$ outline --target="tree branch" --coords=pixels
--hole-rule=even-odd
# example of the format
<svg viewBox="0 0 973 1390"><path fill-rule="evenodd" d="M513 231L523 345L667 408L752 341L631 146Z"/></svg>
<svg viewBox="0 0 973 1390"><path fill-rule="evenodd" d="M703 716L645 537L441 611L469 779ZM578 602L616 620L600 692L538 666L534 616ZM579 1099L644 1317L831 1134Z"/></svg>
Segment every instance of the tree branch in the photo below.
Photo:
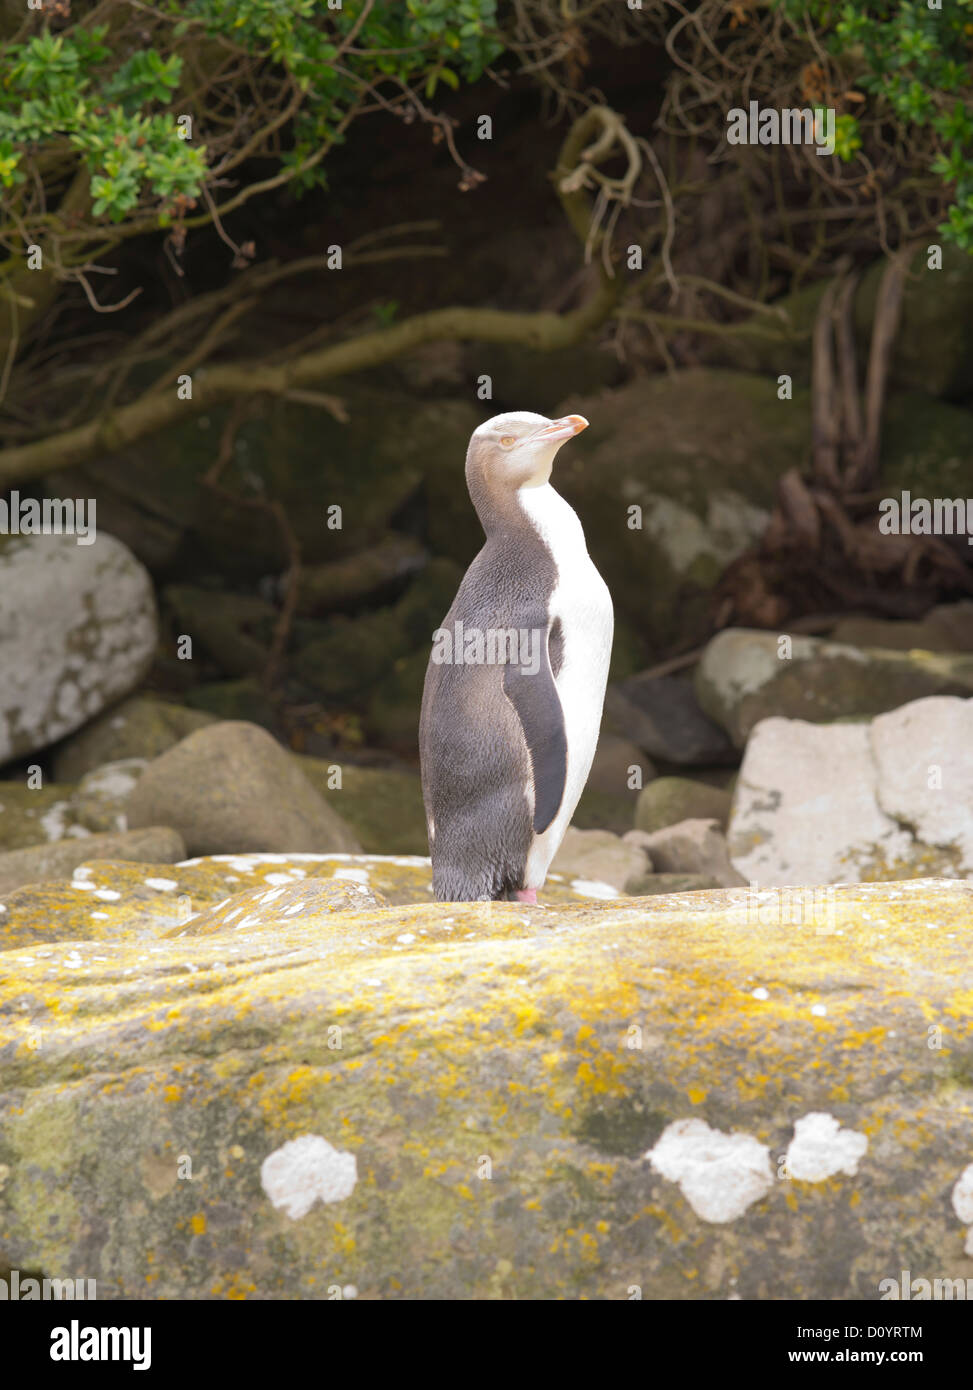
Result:
<svg viewBox="0 0 973 1390"><path fill-rule="evenodd" d="M265 395L284 396L296 389L313 388L326 381L384 363L423 343L439 340L476 340L486 342L518 343L542 351L574 345L612 315L622 286L603 277L597 291L582 306L564 315L549 312L519 313L478 307L452 306L417 315L389 328L364 334L303 355L275 368L259 360L225 364L199 370L194 377L192 400L179 399L175 391L152 392L86 423L41 440L0 452L0 489L57 469L82 464L101 454L120 451L141 438L241 396Z"/></svg>

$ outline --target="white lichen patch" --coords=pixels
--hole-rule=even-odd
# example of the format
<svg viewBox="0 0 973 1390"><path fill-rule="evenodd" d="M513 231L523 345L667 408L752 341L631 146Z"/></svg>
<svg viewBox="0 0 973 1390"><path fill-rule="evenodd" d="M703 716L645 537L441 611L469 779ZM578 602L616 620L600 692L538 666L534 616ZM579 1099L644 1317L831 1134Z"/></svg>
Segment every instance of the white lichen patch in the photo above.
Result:
<svg viewBox="0 0 973 1390"><path fill-rule="evenodd" d="M612 885L602 881L581 879L571 880L570 886L572 890L581 896L597 899L613 899L620 896L620 890Z"/></svg>
<svg viewBox="0 0 973 1390"><path fill-rule="evenodd" d="M967 1255L973 1256L973 1162L966 1167L952 1190L951 1198L954 1211L961 1222L968 1225L964 1250Z"/></svg>
<svg viewBox="0 0 973 1390"><path fill-rule="evenodd" d="M857 1131L841 1128L839 1122L827 1112L812 1112L795 1122L794 1134L786 1153L786 1166L791 1177L801 1181L820 1182L839 1173L856 1175L858 1164L868 1148L867 1136Z"/></svg>
<svg viewBox="0 0 973 1390"><path fill-rule="evenodd" d="M767 511L755 507L739 494L729 491L713 494L708 500L705 520L689 507L660 494L639 491L645 515L644 525L647 532L662 550L672 566L679 574L685 574L699 559L705 559L722 569L746 549L748 544L762 534L768 519Z"/></svg>
<svg viewBox="0 0 973 1390"><path fill-rule="evenodd" d="M81 827L69 827L69 820L72 816L72 807L70 802L66 800L58 800L44 814L39 817L39 821L47 842L56 842L62 840L72 829L75 834L80 830L82 834L89 834L87 830Z"/></svg>
<svg viewBox="0 0 973 1390"><path fill-rule="evenodd" d="M261 1185L274 1207L285 1211L291 1219L298 1219L306 1215L318 1201L329 1203L342 1201L351 1195L357 1182L357 1162L354 1154L335 1148L320 1135L305 1135L288 1142L268 1156L261 1166Z"/></svg>
<svg viewBox="0 0 973 1390"><path fill-rule="evenodd" d="M701 1119L685 1119L669 1124L656 1144L645 1156L660 1175L677 1184L697 1216L706 1221L723 1224L737 1219L755 1202L764 1197L773 1187L773 1173L767 1149L751 1136L736 1132L728 1134L713 1129Z"/></svg>

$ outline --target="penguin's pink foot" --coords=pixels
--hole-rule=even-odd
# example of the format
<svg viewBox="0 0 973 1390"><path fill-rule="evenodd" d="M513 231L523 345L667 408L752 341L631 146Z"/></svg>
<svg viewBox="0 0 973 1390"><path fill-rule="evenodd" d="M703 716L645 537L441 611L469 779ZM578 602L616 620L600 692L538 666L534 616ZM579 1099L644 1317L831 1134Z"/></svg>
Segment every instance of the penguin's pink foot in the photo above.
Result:
<svg viewBox="0 0 973 1390"><path fill-rule="evenodd" d="M516 890L516 899L519 901L537 905L537 889L526 889L524 890Z"/></svg>

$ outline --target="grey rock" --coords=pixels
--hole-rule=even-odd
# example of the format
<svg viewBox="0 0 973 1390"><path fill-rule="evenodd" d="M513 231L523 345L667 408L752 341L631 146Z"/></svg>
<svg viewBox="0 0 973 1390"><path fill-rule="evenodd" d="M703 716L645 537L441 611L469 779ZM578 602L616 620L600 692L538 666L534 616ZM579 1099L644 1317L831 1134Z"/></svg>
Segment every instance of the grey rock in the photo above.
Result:
<svg viewBox="0 0 973 1390"><path fill-rule="evenodd" d="M0 641L4 655L0 667L0 764L43 748L74 730L133 689L147 672L154 654L157 631L154 599L149 575L124 546L113 537L101 533L91 545L79 545L72 535L0 536Z"/></svg>
<svg viewBox="0 0 973 1390"><path fill-rule="evenodd" d="M743 886L747 881L731 864L725 838L717 821L710 819L688 819L657 831L647 837L646 848L656 871L663 873L682 873L702 875L714 879L720 887Z"/></svg>
<svg viewBox="0 0 973 1390"><path fill-rule="evenodd" d="M738 754L724 730L704 713L698 703L692 679L688 676L653 676L649 673L640 673L609 689L606 700L606 713L613 728L651 755L672 763L702 766L737 762Z"/></svg>
<svg viewBox="0 0 973 1390"><path fill-rule="evenodd" d="M144 771L127 805L128 821L132 828L159 823L172 824L183 836L192 855L254 851L305 852L356 851L361 847L352 831L306 779L293 759L265 730L248 723L227 720L198 730L153 761Z"/></svg>
<svg viewBox="0 0 973 1390"><path fill-rule="evenodd" d="M561 874L572 881L583 880L610 884L621 892L627 892L627 883L644 875L648 867L645 853L637 846L626 843L616 835L602 830L582 830L569 826L551 865L551 872Z"/></svg>

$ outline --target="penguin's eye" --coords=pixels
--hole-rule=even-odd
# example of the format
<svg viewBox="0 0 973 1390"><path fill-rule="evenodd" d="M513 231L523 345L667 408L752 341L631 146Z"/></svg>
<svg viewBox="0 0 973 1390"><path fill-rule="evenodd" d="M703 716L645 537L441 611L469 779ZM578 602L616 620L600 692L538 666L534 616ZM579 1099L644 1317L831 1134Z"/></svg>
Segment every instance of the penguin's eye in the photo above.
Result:
<svg viewBox="0 0 973 1390"><path fill-rule="evenodd" d="M511 448L517 441L515 436L505 436L500 439L501 446L505 448Z"/></svg>

